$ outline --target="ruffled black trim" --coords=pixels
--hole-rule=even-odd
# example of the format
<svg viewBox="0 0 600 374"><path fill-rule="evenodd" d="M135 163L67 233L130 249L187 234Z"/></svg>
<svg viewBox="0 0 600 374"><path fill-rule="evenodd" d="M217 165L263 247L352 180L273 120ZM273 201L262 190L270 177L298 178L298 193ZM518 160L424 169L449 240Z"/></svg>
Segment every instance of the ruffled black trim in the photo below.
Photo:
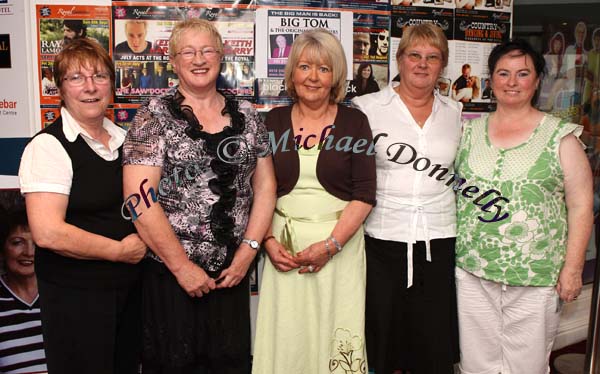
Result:
<svg viewBox="0 0 600 374"><path fill-rule="evenodd" d="M239 111L237 102L231 96L221 93L225 99L225 106L222 111L222 115L229 115L231 119L231 125L225 127L220 133L212 134L203 131L203 127L199 122L190 106L182 104L185 98L178 89L170 99L168 105L169 109L175 118L184 120L189 124L185 130L186 135L194 140L203 139L205 151L212 159L210 166L216 177L208 181L208 186L213 193L219 196L219 200L212 206L210 216L210 225L213 236L218 245L226 247L226 258L217 270L205 269L210 277L217 277L222 270L230 265L235 251L239 245L240 239L234 236L235 221L232 215L232 211L235 205L237 194L237 189L234 184L239 168L237 163L223 161L224 157L219 155L219 144L225 139L242 135L245 128L245 115ZM228 152L237 152L237 149L232 149L233 145L231 145Z"/></svg>

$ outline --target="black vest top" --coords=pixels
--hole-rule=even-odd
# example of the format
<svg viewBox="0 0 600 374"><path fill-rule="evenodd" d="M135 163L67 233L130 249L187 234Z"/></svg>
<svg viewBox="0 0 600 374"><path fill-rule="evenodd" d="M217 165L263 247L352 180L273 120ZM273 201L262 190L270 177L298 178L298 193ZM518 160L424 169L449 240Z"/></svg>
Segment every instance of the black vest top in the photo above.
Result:
<svg viewBox="0 0 600 374"><path fill-rule="evenodd" d="M73 143L67 140L63 131L62 119L58 118L54 123L37 134L49 134L57 138L71 159L73 172L72 184L67 208L65 221L83 230L119 241L135 231L133 224L122 217L121 210L123 202L122 181L122 147L118 149L119 155L115 161L107 161L100 157L91 149L79 134ZM63 256L51 250L38 247L35 256L35 267L37 276L48 282L82 288L111 288L124 286L136 281L139 276L139 266L100 260L82 260Z"/></svg>

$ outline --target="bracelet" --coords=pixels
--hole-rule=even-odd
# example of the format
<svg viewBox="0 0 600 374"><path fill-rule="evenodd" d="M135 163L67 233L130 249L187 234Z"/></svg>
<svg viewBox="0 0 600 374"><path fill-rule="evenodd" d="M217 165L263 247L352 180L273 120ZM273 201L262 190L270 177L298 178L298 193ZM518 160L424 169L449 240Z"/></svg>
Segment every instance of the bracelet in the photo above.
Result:
<svg viewBox="0 0 600 374"><path fill-rule="evenodd" d="M335 247L337 251L337 252L341 252L343 248L341 244L331 235L330 235L328 239L331 240Z"/></svg>
<svg viewBox="0 0 600 374"><path fill-rule="evenodd" d="M269 240L274 239L276 238L272 235L269 236L265 237L262 242L264 244Z"/></svg>
<svg viewBox="0 0 600 374"><path fill-rule="evenodd" d="M328 237L325 241L325 249L326 249L329 260L333 259L332 258L332 256L330 250L329 242L329 238Z"/></svg>

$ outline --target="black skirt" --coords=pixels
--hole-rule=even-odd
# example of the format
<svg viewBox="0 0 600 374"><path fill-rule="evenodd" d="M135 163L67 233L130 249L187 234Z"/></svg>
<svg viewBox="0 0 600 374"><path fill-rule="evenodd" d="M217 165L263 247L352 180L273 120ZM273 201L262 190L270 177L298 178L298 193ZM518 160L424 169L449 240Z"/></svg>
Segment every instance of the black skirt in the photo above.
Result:
<svg viewBox="0 0 600 374"><path fill-rule="evenodd" d="M435 239L430 241L432 262L426 262L425 242L420 241L413 245L413 285L407 289L407 243L376 239L366 236L367 278L366 317L366 342L369 365L378 374L388 374L397 369L409 370L413 374L453 374L453 364L459 361L459 350L455 274L455 238Z"/></svg>
<svg viewBox="0 0 600 374"><path fill-rule="evenodd" d="M151 259L145 259L143 266L143 373L186 373L193 367L195 373L208 373L247 374L250 366L250 334L249 285L247 276L234 288L215 290L199 298L192 298L180 287L175 278L165 265Z"/></svg>

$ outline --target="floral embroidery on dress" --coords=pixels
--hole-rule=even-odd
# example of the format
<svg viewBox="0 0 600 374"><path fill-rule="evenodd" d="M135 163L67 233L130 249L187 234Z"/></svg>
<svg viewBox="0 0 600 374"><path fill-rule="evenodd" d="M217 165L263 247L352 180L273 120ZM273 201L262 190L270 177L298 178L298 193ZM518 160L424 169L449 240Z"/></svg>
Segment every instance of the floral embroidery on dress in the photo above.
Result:
<svg viewBox="0 0 600 374"><path fill-rule="evenodd" d="M331 373L343 373L347 374L354 373L358 373L365 374L367 371L366 362L363 353L363 342L360 336L351 334L353 333L349 329L338 328L335 330L332 348L332 356L329 362L329 369Z"/></svg>

